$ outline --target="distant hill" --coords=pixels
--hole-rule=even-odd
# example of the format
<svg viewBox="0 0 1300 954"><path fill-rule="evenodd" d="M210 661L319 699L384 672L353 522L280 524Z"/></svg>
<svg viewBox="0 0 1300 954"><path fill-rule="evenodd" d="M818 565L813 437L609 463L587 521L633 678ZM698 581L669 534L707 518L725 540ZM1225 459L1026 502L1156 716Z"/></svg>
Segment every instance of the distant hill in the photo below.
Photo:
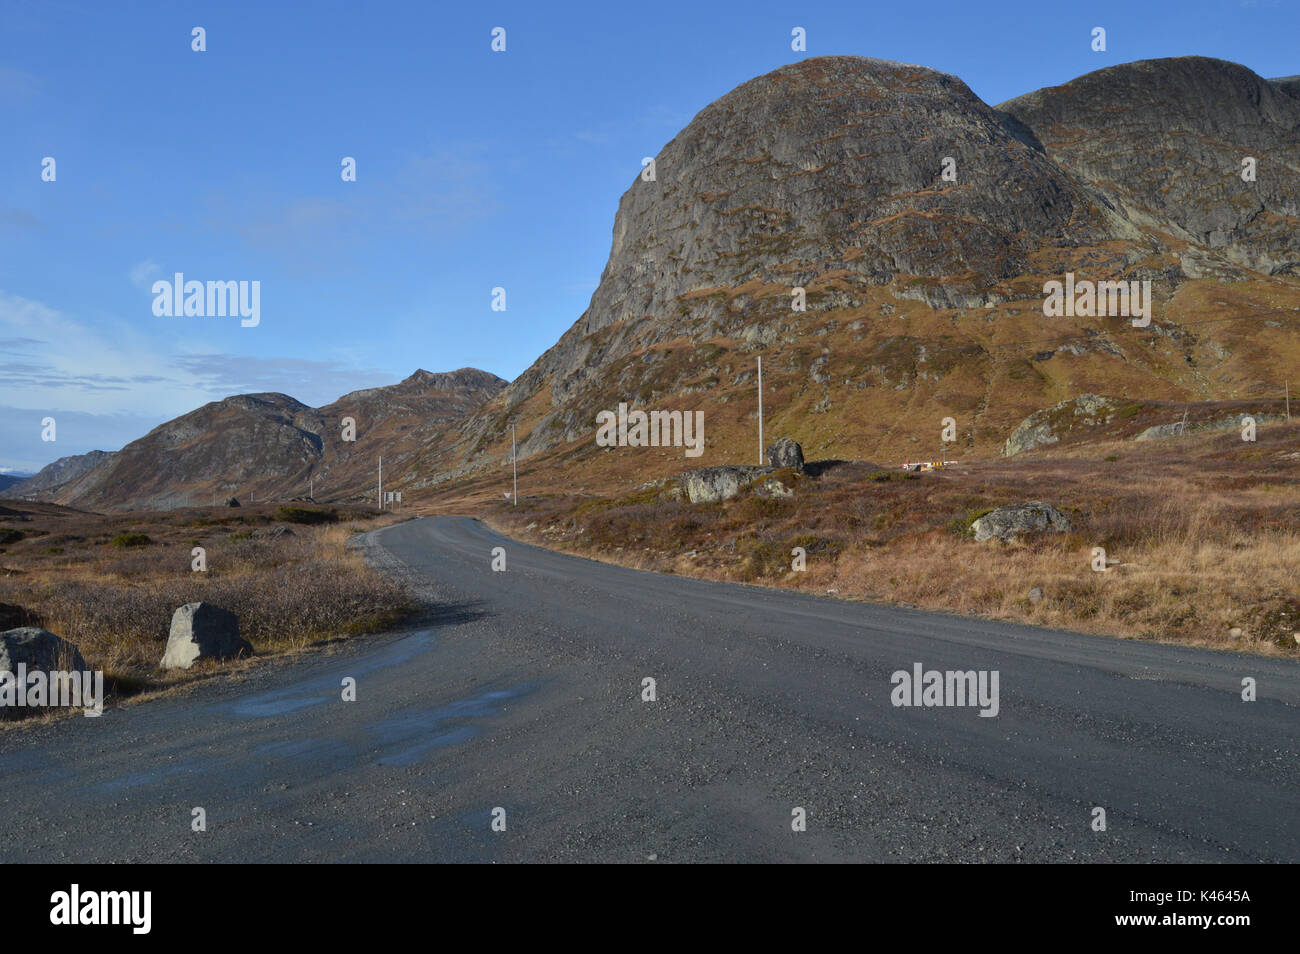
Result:
<svg viewBox="0 0 1300 954"><path fill-rule="evenodd" d="M12 473L10 474L0 474L0 494L3 494L15 485L20 484L29 479L32 475L24 473Z"/></svg>
<svg viewBox="0 0 1300 954"><path fill-rule="evenodd" d="M399 490L404 468L436 435L497 393L507 382L484 371L463 369L441 375L419 370L399 384L353 392L324 407L313 409L285 394L271 393L240 395L213 402L158 427L116 453L63 459L17 488L24 497L94 510L155 509L223 502L228 498L283 499L307 495L313 487L318 501L366 500L373 492L379 455L383 456L390 486ZM355 441L345 440L344 418L354 421Z"/></svg>
<svg viewBox="0 0 1300 954"><path fill-rule="evenodd" d="M79 479L99 465L112 458L113 452L94 450L83 454L63 457L42 468L38 473L21 481L11 491L13 496L28 499L36 499L38 495L52 491Z"/></svg>

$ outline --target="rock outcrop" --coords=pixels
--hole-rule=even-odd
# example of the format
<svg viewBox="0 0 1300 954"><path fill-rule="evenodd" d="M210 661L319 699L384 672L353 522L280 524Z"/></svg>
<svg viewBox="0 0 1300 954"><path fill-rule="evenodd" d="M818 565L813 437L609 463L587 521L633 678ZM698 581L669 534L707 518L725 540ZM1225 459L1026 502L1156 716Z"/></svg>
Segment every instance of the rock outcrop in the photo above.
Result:
<svg viewBox="0 0 1300 954"><path fill-rule="evenodd" d="M998 508L972 522L971 527L975 540L981 542L995 538L1006 541L1022 535L1045 532L1068 532L1074 529L1069 519L1057 509L1041 502L1035 501Z"/></svg>
<svg viewBox="0 0 1300 954"><path fill-rule="evenodd" d="M1108 424L1123 404L1115 399L1089 394L1085 394L1033 413L1018 426L1007 440L1002 451L1002 456L1012 456L1041 446L1059 442L1064 431L1094 428Z"/></svg>
<svg viewBox="0 0 1300 954"><path fill-rule="evenodd" d="M234 613L204 602L195 602L179 607L173 614L167 646L159 667L166 669L187 669L202 660L225 660L253 654L253 647L239 635L238 619Z"/></svg>
<svg viewBox="0 0 1300 954"><path fill-rule="evenodd" d="M1241 425L1242 415L1236 414L1212 420L1195 420L1171 422L1148 427L1133 437L1134 441L1145 441L1182 436L1199 432L1238 429ZM1254 414L1256 425L1285 419L1283 415L1261 414Z"/></svg>

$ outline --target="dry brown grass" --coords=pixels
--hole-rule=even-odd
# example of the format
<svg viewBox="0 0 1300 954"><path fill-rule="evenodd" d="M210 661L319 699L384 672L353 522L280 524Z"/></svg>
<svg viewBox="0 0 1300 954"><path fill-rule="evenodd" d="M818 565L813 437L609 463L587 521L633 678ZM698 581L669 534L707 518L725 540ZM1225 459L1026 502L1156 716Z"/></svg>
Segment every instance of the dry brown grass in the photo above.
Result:
<svg viewBox="0 0 1300 954"><path fill-rule="evenodd" d="M621 498L563 496L524 499L518 507L491 506L483 514L499 528L554 548L640 568L718 579L762 583L849 598L890 602L1116 636L1295 656L1300 625L1300 474L1300 423L1262 427L1256 445L1222 434L1146 443L1114 442L973 464L910 479L860 463L839 464L816 479L803 479L791 499L762 499L750 493L721 504L694 505L640 492ZM1039 499L1070 515L1075 531L1011 543L978 543L961 531L975 514L1004 504ZM800 545L808 551L806 572L791 570L791 550ZM1104 573L1092 570L1093 547L1103 547L1111 565ZM1035 586L1044 592L1039 602L1028 597Z"/></svg>
<svg viewBox="0 0 1300 954"><path fill-rule="evenodd" d="M0 602L23 608L40 625L77 645L92 668L103 670L120 691L140 691L186 678L155 672L166 644L172 613L182 604L202 600L230 610L239 617L241 635L252 643L259 657L300 650L320 641L384 628L411 611L412 599L401 586L369 569L361 555L345 548L351 533L392 521L392 516L374 517L362 511L344 511L342 522L318 526L293 525L293 536L272 537L265 535L276 524L274 509L194 510L108 517L49 506L4 502L0 525L23 528L25 538L0 550ZM111 539L127 532L145 532L152 542L133 548L114 548ZM205 547L207 571L198 573L191 568L193 546Z"/></svg>

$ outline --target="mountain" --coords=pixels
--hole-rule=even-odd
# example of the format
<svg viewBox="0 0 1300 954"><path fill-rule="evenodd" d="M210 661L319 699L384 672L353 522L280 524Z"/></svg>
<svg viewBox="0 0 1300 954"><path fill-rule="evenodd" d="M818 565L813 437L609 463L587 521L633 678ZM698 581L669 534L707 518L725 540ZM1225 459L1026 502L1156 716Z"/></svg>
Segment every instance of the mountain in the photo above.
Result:
<svg viewBox="0 0 1300 954"><path fill-rule="evenodd" d="M44 467L36 474L20 482L9 489L9 494L16 498L34 499L39 494L49 492L77 480L113 456L113 452L94 450L84 454L62 457Z"/></svg>
<svg viewBox="0 0 1300 954"><path fill-rule="evenodd" d="M29 473L0 473L0 493L7 493L9 489L23 482L33 476Z"/></svg>
<svg viewBox="0 0 1300 954"><path fill-rule="evenodd" d="M1152 223L1189 242L1221 251L1226 258L1255 271L1270 272L1300 263L1300 161L1300 88L1293 79L1270 81L1237 64L1201 57L1143 61L1094 72L1067 84L1022 96L999 106L1031 131L1053 162L1077 176L1105 187L1108 195L1132 220ZM1255 181L1245 183L1240 176L1246 158L1255 159ZM1154 148L1133 148L1135 144L1149 144Z"/></svg>
<svg viewBox="0 0 1300 954"><path fill-rule="evenodd" d="M962 456L994 456L1026 415L1085 393L1177 403L1278 395L1300 356L1300 164L1300 90L1294 80L1265 81L1243 66L1198 56L1115 66L993 107L980 100L959 78L921 67L853 56L806 59L749 81L702 110L656 157L653 182L638 176L619 202L607 266L587 310L559 340L501 394L468 417L442 447L451 464L428 482L494 471L509 453L510 422L518 424L521 458L545 454L549 472L598 476L637 461L635 472L651 476L683 469L681 451L606 452L594 445L595 415L625 401L644 408L703 410L707 423L705 464L753 461L756 441L755 357L763 356L766 435L792 435L815 455L897 460L938 447L941 419L956 419ZM1082 279L1151 282L1153 320L1143 329L1120 317L1046 318L1044 285L1071 272ZM795 286L806 289L807 311L792 310ZM1254 182L1241 177L1245 157L1257 160Z"/></svg>
<svg viewBox="0 0 1300 954"><path fill-rule="evenodd" d="M399 384L353 392L316 410L286 395L274 393L240 395L213 402L162 425L87 468L84 458L67 459L45 468L82 469L80 474L58 482L53 474L32 496L38 499L95 510L159 509L224 501L232 495L241 501L306 496L313 490L318 500L336 501L373 499L379 455L393 478L400 478L404 467L439 432L497 393L507 382L485 371L465 369L441 375L419 370ZM353 419L356 440L345 440L344 418Z"/></svg>

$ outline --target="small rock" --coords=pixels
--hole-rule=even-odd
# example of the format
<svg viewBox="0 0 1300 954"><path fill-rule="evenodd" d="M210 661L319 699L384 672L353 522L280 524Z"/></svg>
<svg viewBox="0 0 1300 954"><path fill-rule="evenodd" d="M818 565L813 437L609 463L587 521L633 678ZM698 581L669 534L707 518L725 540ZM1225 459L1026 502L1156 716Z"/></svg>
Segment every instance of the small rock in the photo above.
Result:
<svg viewBox="0 0 1300 954"><path fill-rule="evenodd" d="M1028 598L1031 603L1037 603L1041 602L1044 596L1042 588L1034 587L1028 592Z"/></svg>
<svg viewBox="0 0 1300 954"><path fill-rule="evenodd" d="M794 492L792 488L787 486L775 477L768 477L756 486L756 491L760 496L769 497L788 497L793 496Z"/></svg>
<svg viewBox="0 0 1300 954"><path fill-rule="evenodd" d="M1236 639L1242 637L1244 631L1239 627L1233 627L1229 630L1228 635L1232 638Z"/></svg>

